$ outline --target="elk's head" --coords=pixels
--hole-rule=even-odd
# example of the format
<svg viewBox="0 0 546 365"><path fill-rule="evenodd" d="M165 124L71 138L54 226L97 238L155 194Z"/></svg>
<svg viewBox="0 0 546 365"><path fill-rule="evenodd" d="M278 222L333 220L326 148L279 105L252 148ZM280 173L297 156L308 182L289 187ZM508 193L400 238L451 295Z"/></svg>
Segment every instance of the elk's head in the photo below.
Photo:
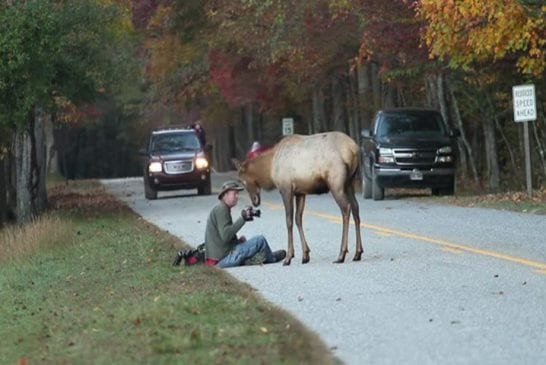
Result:
<svg viewBox="0 0 546 365"><path fill-rule="evenodd" d="M251 202L254 207L258 207L261 203L261 199L260 195L261 189L257 179L258 178L255 173L251 166L249 166L249 160L241 162L235 159L231 160L236 167L238 172L239 178L245 187L250 196Z"/></svg>

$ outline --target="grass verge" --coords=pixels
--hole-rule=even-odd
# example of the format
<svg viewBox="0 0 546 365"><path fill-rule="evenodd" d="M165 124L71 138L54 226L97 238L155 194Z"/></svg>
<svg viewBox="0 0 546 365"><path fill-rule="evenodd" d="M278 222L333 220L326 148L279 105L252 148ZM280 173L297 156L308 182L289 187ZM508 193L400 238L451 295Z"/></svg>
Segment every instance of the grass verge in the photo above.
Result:
<svg viewBox="0 0 546 365"><path fill-rule="evenodd" d="M32 224L19 228L5 228L0 234L0 363L81 364L330 364L338 362L315 334L307 330L288 314L261 299L251 288L234 280L220 269L201 266L171 267L174 250L184 245L174 237L145 222L108 194L96 183L87 182L56 186L51 192L50 199L54 209Z"/></svg>

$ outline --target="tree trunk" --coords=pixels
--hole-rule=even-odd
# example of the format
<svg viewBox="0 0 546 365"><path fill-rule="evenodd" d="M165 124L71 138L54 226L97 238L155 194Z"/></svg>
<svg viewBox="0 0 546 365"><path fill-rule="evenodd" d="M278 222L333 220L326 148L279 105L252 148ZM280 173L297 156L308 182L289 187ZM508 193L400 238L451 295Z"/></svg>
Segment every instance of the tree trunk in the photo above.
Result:
<svg viewBox="0 0 546 365"><path fill-rule="evenodd" d="M343 88L340 79L342 75L337 74L332 77L331 91L332 95L332 130L346 132L346 128L345 124L344 115L345 108L344 107Z"/></svg>
<svg viewBox="0 0 546 365"><path fill-rule="evenodd" d="M458 103L452 88L449 84L446 85L450 97L455 121L455 124L461 133L461 138L457 142L462 170L464 172L468 171L468 165L472 173L472 177L475 183L479 183L479 179L474 156L473 150L468 141L466 137L466 134L458 106ZM466 160L466 154L468 154L468 161ZM465 180L465 176L463 176L463 180Z"/></svg>
<svg viewBox="0 0 546 365"><path fill-rule="evenodd" d="M426 100L426 106L431 107L429 108L439 109L438 95L437 88L437 84L435 75L431 74L427 74L425 77Z"/></svg>
<svg viewBox="0 0 546 365"><path fill-rule="evenodd" d="M0 226L1 228L7 219L8 204L7 206L7 184L6 177L7 179L6 166L6 162L7 158L0 150Z"/></svg>
<svg viewBox="0 0 546 365"><path fill-rule="evenodd" d="M47 160L46 170L47 174L59 174L59 167L57 155L57 149L55 145L54 134L54 126L52 118L46 118L45 123L45 132Z"/></svg>
<svg viewBox="0 0 546 365"><path fill-rule="evenodd" d="M249 147L246 135L246 131L245 129L246 125L245 118L245 112L246 108L241 108L238 116L235 120L232 126L231 133L231 137L233 141L233 154L236 158L243 159L247 152Z"/></svg>
<svg viewBox="0 0 546 365"><path fill-rule="evenodd" d="M437 95L437 99L439 106L440 112L446 125L446 127L450 127L452 124L449 117L448 108L446 101L446 98L444 88L444 78L442 74L438 74L436 77L437 89L436 87Z"/></svg>
<svg viewBox="0 0 546 365"><path fill-rule="evenodd" d="M313 90L312 97L312 106L313 112L312 125L312 129L311 133L321 133L327 131L326 124L326 116L324 102L324 95L323 91L321 87L317 85Z"/></svg>
<svg viewBox="0 0 546 365"><path fill-rule="evenodd" d="M485 139L485 147L487 167L488 177L488 184L490 192L497 192L500 187L500 171L499 167L497 150L495 132L495 128L494 123L491 119L487 118L482 125L483 130Z"/></svg>
<svg viewBox="0 0 546 365"><path fill-rule="evenodd" d="M251 145L256 139L254 131L255 126L253 107L252 103L248 103L245 107L244 120L246 132L246 135L247 139L245 145L247 146L247 150L249 149Z"/></svg>
<svg viewBox="0 0 546 365"><path fill-rule="evenodd" d="M533 129L533 134L535 138L536 147L541 162L542 168L542 172L546 178L546 163L545 150L543 145L539 136L539 131L537 127L539 121L537 118L537 121L532 123L531 122Z"/></svg>
<svg viewBox="0 0 546 365"><path fill-rule="evenodd" d="M358 87L358 80L356 72L353 71L348 74L348 86L346 91L348 102L348 109L347 113L349 117L348 120L348 124L349 134L355 141L359 142L360 132L360 110L361 110L359 102Z"/></svg>
<svg viewBox="0 0 546 365"><path fill-rule="evenodd" d="M367 63L358 66L357 70L359 102L360 107L361 121L361 128L370 128L373 117L376 110L375 106L373 102L372 84L370 75L371 71L371 66L369 62L365 62Z"/></svg>
<svg viewBox="0 0 546 365"><path fill-rule="evenodd" d="M395 99L396 99L395 95L396 91L392 84L386 83L383 84L384 95L383 102L382 101L383 108L392 108L396 106L395 103Z"/></svg>
<svg viewBox="0 0 546 365"><path fill-rule="evenodd" d="M213 133L208 134L210 139L212 136L213 146L213 158L214 160L213 165L217 171L221 172L231 170L234 168L230 160L233 156L230 150L230 145L231 141L229 137L230 135L230 125L227 123L219 123L215 125L214 124Z"/></svg>
<svg viewBox="0 0 546 365"><path fill-rule="evenodd" d="M35 122L33 131L34 139L33 149L34 153L33 158L33 169L35 172L33 184L36 188L36 194L33 198L35 207L37 213L41 213L46 210L48 205L47 194L47 161L48 154L46 140L47 142L46 131L47 125L51 123L51 115L48 113L44 113L40 108L36 108Z"/></svg>
<svg viewBox="0 0 546 365"><path fill-rule="evenodd" d="M15 182L16 200L15 213L16 221L19 223L24 223L30 221L34 213L31 204L31 169L31 142L30 135L26 127L18 127L14 136L14 144L13 148L14 154Z"/></svg>
<svg viewBox="0 0 546 365"><path fill-rule="evenodd" d="M28 222L35 216L44 211L47 206L47 196L45 171L46 159L45 143L44 118L48 117L37 108L35 108L35 114L31 115L28 125L17 129L14 136L15 184L16 195L15 214L17 223L24 223Z"/></svg>
<svg viewBox="0 0 546 365"><path fill-rule="evenodd" d="M381 80L379 74L379 67L376 62L372 62L370 67L371 79L372 96L373 104L373 110L377 110L382 107L381 102L382 98L381 87Z"/></svg>

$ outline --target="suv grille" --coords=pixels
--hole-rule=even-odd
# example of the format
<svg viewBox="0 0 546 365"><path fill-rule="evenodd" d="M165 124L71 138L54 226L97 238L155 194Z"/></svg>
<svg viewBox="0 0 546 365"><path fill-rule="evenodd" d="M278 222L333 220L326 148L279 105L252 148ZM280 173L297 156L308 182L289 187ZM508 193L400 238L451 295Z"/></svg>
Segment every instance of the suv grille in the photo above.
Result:
<svg viewBox="0 0 546 365"><path fill-rule="evenodd" d="M436 158L436 150L434 149L421 150L407 149L395 149L393 151L396 163L401 165L410 164L420 164L425 165L434 163Z"/></svg>
<svg viewBox="0 0 546 365"><path fill-rule="evenodd" d="M178 174L190 172L193 170L193 160L179 160L175 161L168 161L164 163L164 168L166 173L169 174Z"/></svg>

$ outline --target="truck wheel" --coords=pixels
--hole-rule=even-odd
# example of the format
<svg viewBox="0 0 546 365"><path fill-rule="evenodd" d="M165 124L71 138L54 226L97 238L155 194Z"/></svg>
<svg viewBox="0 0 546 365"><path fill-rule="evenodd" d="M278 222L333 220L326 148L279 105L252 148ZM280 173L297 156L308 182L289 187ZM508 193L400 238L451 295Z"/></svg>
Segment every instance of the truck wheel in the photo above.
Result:
<svg viewBox="0 0 546 365"><path fill-rule="evenodd" d="M384 188L380 186L375 175L375 171L374 174L372 181L372 196L374 201L383 200L384 198Z"/></svg>
<svg viewBox="0 0 546 365"><path fill-rule="evenodd" d="M432 195L436 196L449 195L449 196L454 195L454 186L452 185L447 187L441 188L433 188L432 191Z"/></svg>
<svg viewBox="0 0 546 365"><path fill-rule="evenodd" d="M198 195L211 195L211 182L210 177L206 182L198 187Z"/></svg>
<svg viewBox="0 0 546 365"><path fill-rule="evenodd" d="M146 177L145 179L144 177L144 186L145 198L149 200L153 200L157 199L157 191L152 188L147 181Z"/></svg>
<svg viewBox="0 0 546 365"><path fill-rule="evenodd" d="M440 192L441 195L450 195L448 196L454 195L454 183L452 183L447 187L442 189Z"/></svg>
<svg viewBox="0 0 546 365"><path fill-rule="evenodd" d="M364 199L368 199L372 198L372 180L364 175L363 173L363 197Z"/></svg>

